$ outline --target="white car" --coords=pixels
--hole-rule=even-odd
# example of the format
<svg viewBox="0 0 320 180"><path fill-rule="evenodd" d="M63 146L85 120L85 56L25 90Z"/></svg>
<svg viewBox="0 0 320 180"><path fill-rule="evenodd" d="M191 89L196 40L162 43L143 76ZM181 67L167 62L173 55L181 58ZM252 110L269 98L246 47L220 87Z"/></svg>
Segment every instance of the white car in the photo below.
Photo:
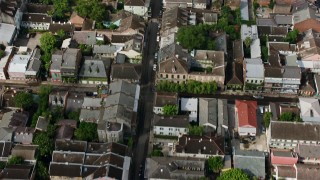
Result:
<svg viewBox="0 0 320 180"><path fill-rule="evenodd" d="M157 42L161 41L160 40L160 36L157 36Z"/></svg>
<svg viewBox="0 0 320 180"><path fill-rule="evenodd" d="M156 71L157 65L155 63L153 66L153 70Z"/></svg>

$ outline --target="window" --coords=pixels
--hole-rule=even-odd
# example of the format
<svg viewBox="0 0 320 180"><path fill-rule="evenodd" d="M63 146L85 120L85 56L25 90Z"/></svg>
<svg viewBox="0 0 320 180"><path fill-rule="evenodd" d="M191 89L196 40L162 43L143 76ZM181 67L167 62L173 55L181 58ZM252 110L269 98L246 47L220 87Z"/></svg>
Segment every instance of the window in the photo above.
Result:
<svg viewBox="0 0 320 180"><path fill-rule="evenodd" d="M172 133L169 133L169 135L172 135Z"/></svg>
<svg viewBox="0 0 320 180"><path fill-rule="evenodd" d="M160 135L163 135L163 132L160 132Z"/></svg>
<svg viewBox="0 0 320 180"><path fill-rule="evenodd" d="M185 75L183 75L183 79L185 79Z"/></svg>
<svg viewBox="0 0 320 180"><path fill-rule="evenodd" d="M160 74L161 79L163 76L163 74Z"/></svg>
<svg viewBox="0 0 320 180"><path fill-rule="evenodd" d="M166 74L166 78L168 78L168 74Z"/></svg>
<svg viewBox="0 0 320 180"><path fill-rule="evenodd" d="M172 80L174 77L174 75L171 75Z"/></svg>
<svg viewBox="0 0 320 180"><path fill-rule="evenodd" d="M177 76L178 80L180 77L178 74Z"/></svg>
<svg viewBox="0 0 320 180"><path fill-rule="evenodd" d="M160 128L160 130L163 130L163 128Z"/></svg>
<svg viewBox="0 0 320 180"><path fill-rule="evenodd" d="M255 83L257 83L257 80L255 80Z"/></svg>

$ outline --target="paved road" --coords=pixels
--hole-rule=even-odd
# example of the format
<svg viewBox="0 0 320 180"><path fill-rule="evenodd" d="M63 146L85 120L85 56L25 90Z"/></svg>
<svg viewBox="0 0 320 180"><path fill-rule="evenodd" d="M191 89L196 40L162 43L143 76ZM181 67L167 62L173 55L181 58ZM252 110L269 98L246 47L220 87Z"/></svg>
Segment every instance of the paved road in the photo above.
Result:
<svg viewBox="0 0 320 180"><path fill-rule="evenodd" d="M154 80L155 74L153 70L154 59L154 55L157 50L158 45L156 41L157 33L158 29L158 25L157 21L149 21L145 34L146 43L143 55L142 65L143 64L142 70L141 85L141 89L140 102L138 112L138 121L136 139L133 149L133 160L132 173L131 180L144 179L143 174L139 174L143 172L145 161L147 156L149 144L149 136L151 125L151 120L153 116L153 104L154 94L152 91L154 84ZM152 18L154 19L158 18L160 8L161 0L152 1L151 6ZM143 167L140 168L141 164Z"/></svg>

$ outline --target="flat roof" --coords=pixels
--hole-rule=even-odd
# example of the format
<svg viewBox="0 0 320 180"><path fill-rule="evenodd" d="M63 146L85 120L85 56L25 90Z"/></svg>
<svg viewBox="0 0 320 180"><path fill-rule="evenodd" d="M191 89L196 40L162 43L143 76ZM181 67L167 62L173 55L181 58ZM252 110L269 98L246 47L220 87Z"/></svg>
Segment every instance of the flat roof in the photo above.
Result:
<svg viewBox="0 0 320 180"><path fill-rule="evenodd" d="M15 32L16 26L15 26L11 24L0 23L0 35L1 33L0 40L0 44L1 42L6 43L10 43L11 39Z"/></svg>
<svg viewBox="0 0 320 180"><path fill-rule="evenodd" d="M0 63L0 71L3 71L3 69L6 65L9 59L10 55L12 52L14 48L13 46L7 46L4 52L5 52L5 56L1 58Z"/></svg>
<svg viewBox="0 0 320 180"><path fill-rule="evenodd" d="M14 55L12 59L12 60L9 65L8 72L20 72L24 73L26 70L28 63L30 59L31 55L30 54L28 55Z"/></svg>

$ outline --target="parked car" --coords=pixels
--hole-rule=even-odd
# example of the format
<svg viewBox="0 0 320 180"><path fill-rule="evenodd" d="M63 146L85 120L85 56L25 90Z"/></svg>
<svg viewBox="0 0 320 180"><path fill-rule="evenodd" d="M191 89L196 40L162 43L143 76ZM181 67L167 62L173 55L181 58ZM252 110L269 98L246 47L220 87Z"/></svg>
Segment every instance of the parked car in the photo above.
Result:
<svg viewBox="0 0 320 180"><path fill-rule="evenodd" d="M156 71L157 65L155 63L153 66L153 70Z"/></svg>
<svg viewBox="0 0 320 180"><path fill-rule="evenodd" d="M265 98L261 95L254 95L252 96L256 99L263 99Z"/></svg>

